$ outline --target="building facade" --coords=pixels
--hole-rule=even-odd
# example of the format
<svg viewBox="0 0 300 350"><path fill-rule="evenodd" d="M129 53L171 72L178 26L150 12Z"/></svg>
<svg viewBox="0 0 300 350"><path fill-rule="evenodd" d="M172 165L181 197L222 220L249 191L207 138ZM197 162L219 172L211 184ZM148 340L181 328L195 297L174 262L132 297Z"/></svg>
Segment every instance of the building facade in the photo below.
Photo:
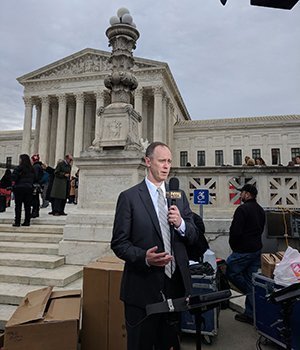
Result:
<svg viewBox="0 0 300 350"><path fill-rule="evenodd" d="M188 162L193 166L220 166L224 165L241 166L244 162L245 155L253 158L262 157L268 166L286 165L300 153L300 115L287 115L285 116L276 116L245 118L219 119L213 120L178 121L174 128L174 150L176 166L185 166Z"/></svg>
<svg viewBox="0 0 300 350"><path fill-rule="evenodd" d="M86 49L18 78L19 83L24 86L24 94L25 112L22 145L22 153L39 153L44 162L53 165L67 153L71 153L76 157L80 157L80 152L91 146L95 136L96 125L98 121L97 110L110 104L110 95L104 85L104 79L110 71L109 57L110 53L92 49ZM170 70L166 63L146 59L136 58L133 70L139 84L132 100L135 110L144 117L140 126L140 137L151 142L158 139L172 145L173 139L173 125L180 120L191 120ZM31 141L32 137L33 121L35 121L35 135L33 145Z"/></svg>
<svg viewBox="0 0 300 350"><path fill-rule="evenodd" d="M300 115L273 116L265 117L202 120L191 120L173 76L166 63L142 58L135 58L134 72L139 84L131 102L136 110L142 117L139 133L143 141L162 141L169 144L173 152L175 167L184 166L189 163L193 166L220 166L225 165L242 166L245 155L253 158L262 157L268 165L287 165L290 160L300 153ZM19 83L24 86L24 124L23 131L10 131L0 132L0 164L17 164L19 153L39 153L42 161L52 166L68 152L79 158L80 152L91 146L96 136L97 125L99 118L97 111L100 107L110 105L110 95L104 84L104 78L110 73L109 52L102 51L88 48L18 78Z"/></svg>

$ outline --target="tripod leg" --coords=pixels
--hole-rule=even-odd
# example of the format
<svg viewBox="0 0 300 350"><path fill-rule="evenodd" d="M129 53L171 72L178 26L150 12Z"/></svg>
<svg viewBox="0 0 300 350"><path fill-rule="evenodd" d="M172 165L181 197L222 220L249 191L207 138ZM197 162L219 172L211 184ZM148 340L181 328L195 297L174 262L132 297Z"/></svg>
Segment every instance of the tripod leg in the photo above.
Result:
<svg viewBox="0 0 300 350"><path fill-rule="evenodd" d="M196 312L194 316L195 316L196 332L196 350L201 350L202 346L201 340L202 316L201 312Z"/></svg>

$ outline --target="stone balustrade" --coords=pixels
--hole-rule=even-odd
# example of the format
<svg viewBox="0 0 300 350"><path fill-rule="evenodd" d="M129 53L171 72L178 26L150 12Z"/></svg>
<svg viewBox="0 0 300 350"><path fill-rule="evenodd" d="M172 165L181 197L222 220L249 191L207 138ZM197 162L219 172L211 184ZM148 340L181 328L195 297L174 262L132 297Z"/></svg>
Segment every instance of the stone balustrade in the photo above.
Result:
<svg viewBox="0 0 300 350"><path fill-rule="evenodd" d="M232 213L240 201L239 197L240 193L239 189L243 187L244 184L248 183L256 185L258 192L257 201L264 207L283 207L292 209L300 207L300 167L284 167L280 166L264 167L241 167L224 166L220 167L188 167L172 168L171 172L171 176L177 176L180 182L180 186L185 192L190 200L191 206L196 212L197 208L193 203L193 190L199 188L209 189L209 198L210 204L205 207L205 211L208 212L210 217L220 217L221 213L227 216Z"/></svg>

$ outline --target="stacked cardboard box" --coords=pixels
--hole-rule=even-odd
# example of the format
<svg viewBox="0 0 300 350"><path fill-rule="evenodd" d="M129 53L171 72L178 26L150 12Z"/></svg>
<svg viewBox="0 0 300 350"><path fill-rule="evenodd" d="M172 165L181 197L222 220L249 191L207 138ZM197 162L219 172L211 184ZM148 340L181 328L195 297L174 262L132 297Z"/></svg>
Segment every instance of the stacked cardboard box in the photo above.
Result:
<svg viewBox="0 0 300 350"><path fill-rule="evenodd" d="M120 292L120 285L124 265L122 261L114 257L105 257L84 267L83 278L83 317L81 339L82 350L126 350L126 332L123 305L119 298Z"/></svg>
<svg viewBox="0 0 300 350"><path fill-rule="evenodd" d="M276 264L277 264L282 260L284 253L285 252L277 252L275 253L265 253L261 254L261 273L265 276L271 278L273 278L273 275Z"/></svg>
<svg viewBox="0 0 300 350"><path fill-rule="evenodd" d="M54 350L77 350L80 315L81 311L81 290L56 292L52 292L52 287L46 287L27 294L6 325L4 339L4 350Z"/></svg>

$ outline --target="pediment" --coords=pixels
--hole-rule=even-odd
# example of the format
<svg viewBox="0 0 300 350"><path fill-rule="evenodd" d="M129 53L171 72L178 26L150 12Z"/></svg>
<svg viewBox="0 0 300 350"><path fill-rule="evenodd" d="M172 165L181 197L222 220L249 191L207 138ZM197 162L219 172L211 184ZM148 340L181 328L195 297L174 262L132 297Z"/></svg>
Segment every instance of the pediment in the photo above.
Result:
<svg viewBox="0 0 300 350"><path fill-rule="evenodd" d="M109 61L110 53L103 51L90 49L86 49L77 53L55 62L18 78L19 83L23 83L30 80L41 80L56 79L103 73L108 73L111 68ZM141 58L136 58L133 70L138 70L148 68L161 67L163 63L161 62L153 61Z"/></svg>

